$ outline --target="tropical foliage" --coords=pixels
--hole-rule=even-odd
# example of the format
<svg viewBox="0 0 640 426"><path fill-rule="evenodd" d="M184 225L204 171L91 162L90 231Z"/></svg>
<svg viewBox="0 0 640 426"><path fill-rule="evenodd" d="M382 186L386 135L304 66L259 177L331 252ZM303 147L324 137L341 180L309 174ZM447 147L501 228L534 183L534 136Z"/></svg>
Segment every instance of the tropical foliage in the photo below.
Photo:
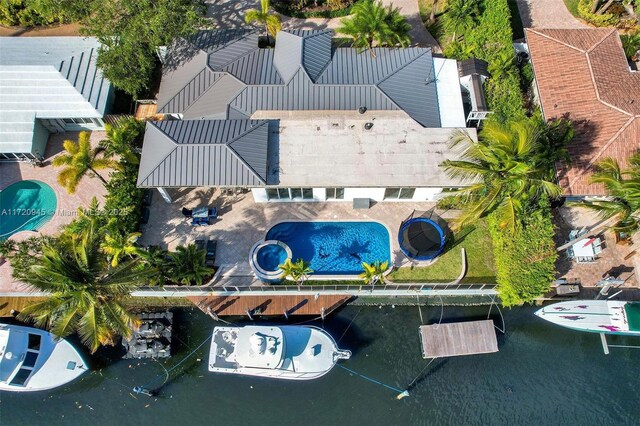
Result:
<svg viewBox="0 0 640 426"><path fill-rule="evenodd" d="M269 36L275 37L277 33L281 30L281 20L279 15L270 13L270 4L269 0L261 0L261 10L252 9L248 10L245 15L245 21L247 24L251 24L255 22L259 23L264 26L266 36L269 45Z"/></svg>
<svg viewBox="0 0 640 426"><path fill-rule="evenodd" d="M352 16L342 19L341 25L336 31L353 38L353 46L363 51L368 49L373 57L375 56L374 45L379 46L400 46L405 47L410 44L410 39L407 33L411 28L398 8L391 5L385 7L380 0L364 0L352 7Z"/></svg>
<svg viewBox="0 0 640 426"><path fill-rule="evenodd" d="M376 261L371 263L362 262L363 272L358 276L367 284L384 284L385 280L385 273L389 266L388 261L380 262L381 261Z"/></svg>
<svg viewBox="0 0 640 426"><path fill-rule="evenodd" d="M590 183L602 185L611 199L605 200L584 201L579 204L597 212L602 219L617 218L613 230L630 234L635 232L639 229L640 211L640 153L636 153L627 160L629 167L623 170L616 159L607 158L597 163Z"/></svg>
<svg viewBox="0 0 640 426"><path fill-rule="evenodd" d="M205 266L205 260L206 254L205 250L200 249L194 244L177 247L176 252L170 253L170 257L172 263L169 271L171 280L177 283L188 285L202 285L205 278L209 277L212 273L211 269Z"/></svg>
<svg viewBox="0 0 640 426"><path fill-rule="evenodd" d="M640 31L624 35L621 35L621 39L623 46L624 52L628 59L633 60L638 60L638 53L640 50Z"/></svg>
<svg viewBox="0 0 640 426"><path fill-rule="evenodd" d="M21 280L39 290L51 294L46 300L25 307L18 316L21 320L33 320L37 326L49 328L54 334L63 337L77 331L83 342L94 352L100 345L113 344L118 335L127 336L131 335L131 328L137 324L137 318L127 311L123 303L138 283L144 280L145 271L137 267L138 260L130 260L120 263L117 268L110 269L104 254L100 249L101 234L95 230L89 230L82 238L65 240L61 239L44 243L41 256L20 275Z"/></svg>
<svg viewBox="0 0 640 426"><path fill-rule="evenodd" d="M142 138L145 128L145 122L131 118L126 118L121 120L115 125L109 124L105 124L105 129L107 138L99 142L100 146L104 151L104 156L108 158L119 157L120 161L135 164L139 164L139 156L142 143Z"/></svg>
<svg viewBox="0 0 640 426"><path fill-rule="evenodd" d="M120 166L117 162L103 156L103 149L99 147L91 148L90 138L91 132L80 132L77 142L70 140L63 141L64 152L53 159L53 165L57 167L63 167L58 176L58 182L71 194L75 193L77 187L82 179L91 172L92 175L100 179L103 184L107 183L103 176L100 175L97 170L116 169Z"/></svg>
<svg viewBox="0 0 640 426"><path fill-rule="evenodd" d="M76 21L88 15L91 9L88 1L80 0L2 0L0 3L0 25L7 26L25 26L25 27L63 23Z"/></svg>
<svg viewBox="0 0 640 426"><path fill-rule="evenodd" d="M285 262L277 267L282 271L281 279L291 278L298 285L302 284L314 271L310 268L309 263L300 258L296 261L292 262L290 258L287 258Z"/></svg>
<svg viewBox="0 0 640 426"><path fill-rule="evenodd" d="M126 234L118 230L115 231L107 232L101 245L102 250L107 254L111 261L111 266L115 268L119 265L120 259L124 256L128 256L130 257L136 254L139 250L135 243L142 234L137 232Z"/></svg>
<svg viewBox="0 0 640 426"><path fill-rule="evenodd" d="M442 25L447 32L452 34L452 40L455 40L457 35L471 29L477 23L477 19L480 14L480 4L479 0L448 0L447 5L447 10L442 19Z"/></svg>

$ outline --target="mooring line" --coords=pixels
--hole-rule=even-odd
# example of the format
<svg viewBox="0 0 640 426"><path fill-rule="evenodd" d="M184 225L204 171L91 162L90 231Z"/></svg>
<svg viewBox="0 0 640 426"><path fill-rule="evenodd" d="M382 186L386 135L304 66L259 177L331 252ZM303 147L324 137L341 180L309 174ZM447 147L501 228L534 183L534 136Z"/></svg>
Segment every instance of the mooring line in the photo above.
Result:
<svg viewBox="0 0 640 426"><path fill-rule="evenodd" d="M408 390L402 390L386 384L374 379L359 373L344 366L339 364L335 364L339 367L343 369L364 379L380 385L399 393L396 397L397 399L401 399L405 397L410 396Z"/></svg>

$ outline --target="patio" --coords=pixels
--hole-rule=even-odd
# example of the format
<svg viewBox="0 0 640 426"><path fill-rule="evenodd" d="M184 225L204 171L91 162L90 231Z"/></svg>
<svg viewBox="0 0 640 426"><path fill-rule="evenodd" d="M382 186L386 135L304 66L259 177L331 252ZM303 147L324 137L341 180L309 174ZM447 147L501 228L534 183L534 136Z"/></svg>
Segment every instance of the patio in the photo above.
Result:
<svg viewBox="0 0 640 426"><path fill-rule="evenodd" d="M216 264L228 271L233 269L235 275L252 276L248 261L251 247L258 241L263 239L267 230L278 222L292 220L374 220L383 223L390 231L394 264L406 266L408 261L400 251L398 246L397 235L400 223L415 210L426 210L434 207L436 203L422 202L388 202L374 203L370 209L362 210L354 210L351 202L287 203L255 203L251 193L224 195L219 189L207 188L181 188L168 190L175 203L167 204L158 193L154 193L149 222L142 227L143 234L139 241L139 245L156 245L173 250L178 246L192 243L197 239L205 239L210 238L218 240ZM205 206L217 209L218 219L208 226L191 226L191 220L182 215L181 208L193 209L200 206Z"/></svg>
<svg viewBox="0 0 640 426"><path fill-rule="evenodd" d="M614 232L607 230L592 232L580 233L580 231L592 227L600 221L592 212L580 207L563 207L557 211L555 216L556 232L556 245L561 245L571 240L576 242L568 250L560 251L556 266L558 273L558 278L563 278L570 282L580 282L583 287L593 287L599 281L607 277L616 277L624 281L624 287L639 287L640 283L635 273L638 261L636 250L638 242L632 241L628 242L618 241Z"/></svg>

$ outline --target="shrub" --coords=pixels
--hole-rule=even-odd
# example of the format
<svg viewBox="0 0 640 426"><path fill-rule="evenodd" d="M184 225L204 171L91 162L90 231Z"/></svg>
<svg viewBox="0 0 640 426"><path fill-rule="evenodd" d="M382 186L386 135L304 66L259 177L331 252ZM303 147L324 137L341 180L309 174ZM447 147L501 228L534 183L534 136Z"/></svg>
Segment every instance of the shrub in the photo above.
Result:
<svg viewBox="0 0 640 426"><path fill-rule="evenodd" d="M531 206L530 214L526 215L513 233L502 230L499 225L499 219L493 214L488 217L489 227L493 242L496 267L496 276L500 298L504 306L512 306L531 302L548 291L551 283L555 277L555 262L557 258L557 254L553 240L554 230L548 201L544 200L537 205Z"/></svg>
<svg viewBox="0 0 640 426"><path fill-rule="evenodd" d="M137 231L142 207L143 191L136 186L138 166L130 163L122 163L123 169L111 173L109 181L105 186L108 192L105 198L105 203L104 208L108 216L117 218L118 225L122 231L129 233Z"/></svg>
<svg viewBox="0 0 640 426"><path fill-rule="evenodd" d="M66 23L76 21L86 16L90 10L90 1L80 0L0 0L0 25L9 26L29 26L48 25L60 23Z"/></svg>
<svg viewBox="0 0 640 426"><path fill-rule="evenodd" d="M577 8L579 16L581 17L591 24L599 27L614 26L619 22L619 18L615 15L610 13L606 13L599 15L591 12L592 4L592 0L579 0Z"/></svg>

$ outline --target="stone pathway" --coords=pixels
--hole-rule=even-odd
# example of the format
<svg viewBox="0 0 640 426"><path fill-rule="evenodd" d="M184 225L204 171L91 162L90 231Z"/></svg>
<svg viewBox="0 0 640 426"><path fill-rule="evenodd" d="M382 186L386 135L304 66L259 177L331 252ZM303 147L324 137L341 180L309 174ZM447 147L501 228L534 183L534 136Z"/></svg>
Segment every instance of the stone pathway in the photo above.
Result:
<svg viewBox="0 0 640 426"><path fill-rule="evenodd" d="M577 19L569 12L563 0L517 0L518 7L523 24L525 28L561 28L565 29L580 28L589 28Z"/></svg>

